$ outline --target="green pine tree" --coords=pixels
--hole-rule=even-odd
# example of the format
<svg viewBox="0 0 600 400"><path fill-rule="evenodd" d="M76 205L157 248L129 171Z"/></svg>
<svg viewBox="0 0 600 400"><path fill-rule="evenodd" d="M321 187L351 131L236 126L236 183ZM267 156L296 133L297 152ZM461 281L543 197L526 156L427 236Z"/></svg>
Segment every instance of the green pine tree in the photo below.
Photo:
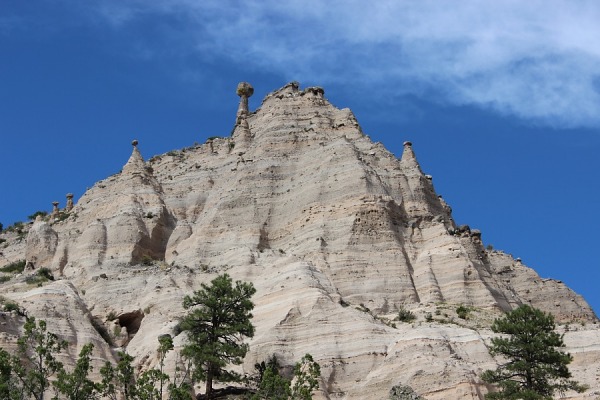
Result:
<svg viewBox="0 0 600 400"><path fill-rule="evenodd" d="M563 393L568 390L584 391L585 387L570 379L571 375L567 366L572 360L572 356L559 349L564 347L563 336L556 333L554 319L551 315L527 305L523 305L508 313L502 318L496 319L492 325L492 331L508 336L494 337L491 342L490 355L500 355L504 361L495 371L487 370L482 374L482 378L485 382L497 385L501 391L487 394L485 399L522 399L526 400L551 399L555 392Z"/></svg>
<svg viewBox="0 0 600 400"><path fill-rule="evenodd" d="M188 342L182 351L183 356L192 360L195 367L193 374L194 381L206 381L206 398L211 399L213 381L227 382L238 381L242 378L236 373L226 369L228 364L240 364L248 350L248 345L242 342L244 337L254 337L254 328L251 322L252 316L251 312L254 306L250 298L256 291L252 284L238 281L233 285L232 280L228 274L223 274L212 280L210 286L203 284L201 289L184 298L183 307L190 311L182 320L181 325L182 329L187 332Z"/></svg>
<svg viewBox="0 0 600 400"><path fill-rule="evenodd" d="M52 383L57 393L56 399L58 399L58 394L62 394L67 400L90 400L98 397L99 385L88 379L88 375L92 368L90 361L94 345L90 343L83 346L80 353L72 373L67 373L64 369L59 371L57 375L57 379Z"/></svg>
<svg viewBox="0 0 600 400"><path fill-rule="evenodd" d="M27 319L24 325L24 334L17 341L18 347L16 356L11 356L11 372L18 383L15 386L13 392L18 392L25 393L37 400L43 400L46 390L50 387L49 378L63 369L63 364L56 359L56 355L67 347L67 342L58 338L55 334L47 331L46 322L41 319L37 324L33 317Z"/></svg>

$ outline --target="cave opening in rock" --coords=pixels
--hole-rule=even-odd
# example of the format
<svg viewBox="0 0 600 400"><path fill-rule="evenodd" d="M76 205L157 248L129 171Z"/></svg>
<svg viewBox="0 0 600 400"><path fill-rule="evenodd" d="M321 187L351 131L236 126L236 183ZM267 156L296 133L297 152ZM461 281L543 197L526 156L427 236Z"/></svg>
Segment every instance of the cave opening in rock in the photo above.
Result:
<svg viewBox="0 0 600 400"><path fill-rule="evenodd" d="M130 339L137 333L139 329L144 316L143 312L140 310L135 310L135 311L124 313L118 316L118 321L119 325L127 330L128 337Z"/></svg>

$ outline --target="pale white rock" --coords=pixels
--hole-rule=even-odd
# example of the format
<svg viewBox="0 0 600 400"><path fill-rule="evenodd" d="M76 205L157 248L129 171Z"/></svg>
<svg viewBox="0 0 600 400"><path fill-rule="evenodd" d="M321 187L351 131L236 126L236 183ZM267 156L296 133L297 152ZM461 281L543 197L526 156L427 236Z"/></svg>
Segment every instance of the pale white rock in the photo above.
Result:
<svg viewBox="0 0 600 400"><path fill-rule="evenodd" d="M133 355L139 371L156 366L159 334L174 334L177 349L185 342L185 334L177 334L178 318L183 315L182 298L223 272L256 285L254 316L256 332L240 372L252 373L254 364L276 354L290 374L293 363L310 352L323 368L318 399L384 399L393 385L408 385L426 399L482 399L488 388L478 379L481 372L496 365L485 348L493 334L488 328L495 317L521 304L529 304L555 315L559 322L571 324L564 338L573 357L574 378L591 386L587 393L566 398L583 398L600 389L598 382L600 338L596 316L584 300L559 281L544 279L508 254L484 249L480 231L453 223L450 206L435 192L432 178L424 173L409 142L400 159L363 134L351 110L332 107L319 87L303 89L293 82L267 95L259 109L251 112L242 97L232 137L210 139L207 143L143 160L135 142L132 154L120 173L98 182L79 199L64 221L36 222L30 229L26 241L2 234L10 239L0 258L0 265L26 258L36 268L49 267L60 281L31 288L19 276L1 285L6 296L19 302L31 315L49 320L49 326L72 343L71 356L87 340L97 345L97 358L111 360L117 347L110 348L92 328L91 318L113 336L113 343ZM18 317L2 314L0 329L5 344L12 343L20 323ZM410 324L391 321L401 307L413 310L418 319ZM473 307L471 320L461 320L454 311L459 304ZM174 372L176 351L167 357L167 371ZM434 321L425 321L430 312Z"/></svg>

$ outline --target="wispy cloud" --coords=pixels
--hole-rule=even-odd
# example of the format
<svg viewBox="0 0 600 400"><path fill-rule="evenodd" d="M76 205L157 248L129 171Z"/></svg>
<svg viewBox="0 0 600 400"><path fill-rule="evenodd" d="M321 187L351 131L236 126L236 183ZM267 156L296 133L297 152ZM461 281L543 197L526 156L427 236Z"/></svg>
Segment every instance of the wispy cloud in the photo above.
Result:
<svg viewBox="0 0 600 400"><path fill-rule="evenodd" d="M442 103L478 106L545 125L565 127L600 127L600 4L595 1L503 1L495 2L467 1L380 1L370 4L357 0L248 1L142 0L106 0L96 9L113 25L119 27L149 16L176 16L188 50L225 57L236 63L244 63L250 68L261 69L296 79L332 84L351 84L366 90L375 90L385 96L408 94L433 96Z"/></svg>

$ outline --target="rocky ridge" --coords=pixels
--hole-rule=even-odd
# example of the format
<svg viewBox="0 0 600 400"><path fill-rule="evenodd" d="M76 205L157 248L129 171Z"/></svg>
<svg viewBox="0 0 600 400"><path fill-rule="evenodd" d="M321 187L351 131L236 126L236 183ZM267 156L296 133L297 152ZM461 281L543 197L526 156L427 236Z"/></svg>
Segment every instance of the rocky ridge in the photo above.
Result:
<svg viewBox="0 0 600 400"><path fill-rule="evenodd" d="M559 281L540 278L534 271L505 253L485 249L479 231L454 224L450 207L436 194L431 177L423 172L408 141L399 160L379 143L374 143L362 131L350 109L337 109L328 102L321 87L301 89L295 82L269 94L255 112L249 112L247 99L254 92L248 84L239 86L240 105L231 137L209 139L205 144L163 154L144 162L134 140L132 154L120 173L96 183L69 209L35 221L21 241L12 233L1 234L7 241L0 257L0 266L26 258L27 272L2 284L4 296L16 301L31 315L48 320L49 328L73 344L70 355L76 355L83 343L94 342L97 364L112 358L115 347L125 347L143 370L156 364L156 338L163 333L175 334L183 296L223 272L256 285L254 321L257 329L242 371L251 374L254 363L274 354L289 365L309 351L323 367L319 398L340 399L385 399L393 386L408 386L425 399L482 398L487 389L478 378L481 371L495 365L485 346L491 335L488 324L502 312L525 303L552 313L562 325L570 352L574 355L573 376L592 387L587 393L566 398L582 398L600 390L597 378L600 367L600 333L594 313L583 299ZM20 324L17 315L1 314L0 342L10 347ZM50 268L57 280L38 287L29 286L23 278L41 268ZM409 324L393 320L400 309L410 309L418 318ZM462 305L470 310L469 319L458 318L455 307ZM99 326L111 335L110 344L99 334ZM177 335L174 342L181 346L183 335Z"/></svg>

